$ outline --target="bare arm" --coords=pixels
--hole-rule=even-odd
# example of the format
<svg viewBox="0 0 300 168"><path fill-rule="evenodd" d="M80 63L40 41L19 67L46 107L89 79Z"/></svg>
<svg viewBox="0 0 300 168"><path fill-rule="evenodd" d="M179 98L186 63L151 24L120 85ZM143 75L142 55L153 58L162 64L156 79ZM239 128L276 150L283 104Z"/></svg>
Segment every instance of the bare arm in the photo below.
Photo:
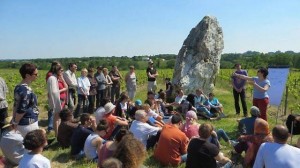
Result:
<svg viewBox="0 0 300 168"><path fill-rule="evenodd" d="M253 81L253 78L248 76L246 76L241 74L233 73L233 77L234 76L238 78L250 81Z"/></svg>
<svg viewBox="0 0 300 168"><path fill-rule="evenodd" d="M220 151L219 153L215 158L215 160L219 161L220 163L224 164L228 162L231 162L231 160L223 155Z"/></svg>

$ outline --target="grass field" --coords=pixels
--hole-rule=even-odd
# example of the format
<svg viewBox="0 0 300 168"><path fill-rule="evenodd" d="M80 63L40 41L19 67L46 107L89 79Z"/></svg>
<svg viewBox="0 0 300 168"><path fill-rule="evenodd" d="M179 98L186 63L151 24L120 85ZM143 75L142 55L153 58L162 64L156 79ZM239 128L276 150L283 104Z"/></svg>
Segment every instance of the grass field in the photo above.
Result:
<svg viewBox="0 0 300 168"><path fill-rule="evenodd" d="M223 104L225 113L228 117L218 121L209 121L199 120L199 123L210 122L217 128L221 128L225 130L228 134L231 139L237 138L237 123L236 121L239 117L235 115L231 84L230 83L229 78L226 77L229 72L221 70L220 75L217 79L216 83L216 87L214 92L219 100ZM63 149L58 146L55 142L48 150L43 152L43 156L44 155L51 160L52 167L59 168L63 168L68 167L77 168L96 167L96 164L88 161L84 159L79 161L72 160L69 156L70 149ZM47 95L45 77L46 71L39 71L39 76L38 80L31 84L34 91L38 96L39 108L40 109L39 124L42 128L46 128L47 124L47 100L46 93ZM0 70L0 77L3 77L6 81L10 91L7 97L9 104L9 114L12 114L13 96L13 92L14 86L20 82L21 80L18 70ZM146 76L145 71L137 71L138 85L139 83L136 98L140 99L145 100L146 96ZM158 80L158 88L166 89L164 84L162 80L166 77L172 77L172 70L160 70L160 76ZM277 107L270 107L268 110L268 117L271 129L275 125L276 119ZM145 166L152 167L162 167L152 158L152 151L148 151L148 156L144 163ZM252 102L252 90L250 86L247 86L247 99L248 109L250 109ZM229 156L231 148L228 144L221 140L222 150L225 155ZM286 117L281 114L281 110L279 117L277 121L278 124L284 124ZM290 102L294 102L293 97L288 100ZM293 140L293 144L295 143L297 136ZM184 164L179 167L185 167ZM49 137L53 136L53 134L50 134ZM124 85L122 86L123 90L124 90ZM121 72L124 74L126 72Z"/></svg>

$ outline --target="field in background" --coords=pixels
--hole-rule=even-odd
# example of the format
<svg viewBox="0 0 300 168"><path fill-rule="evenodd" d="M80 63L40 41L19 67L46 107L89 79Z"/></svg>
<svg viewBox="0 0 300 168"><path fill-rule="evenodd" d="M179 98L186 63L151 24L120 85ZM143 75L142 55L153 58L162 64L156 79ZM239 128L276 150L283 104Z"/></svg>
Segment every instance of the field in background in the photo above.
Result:
<svg viewBox="0 0 300 168"><path fill-rule="evenodd" d="M235 112L233 102L232 90L230 82L230 76L233 70L229 69L221 69L216 82L216 87L214 92L224 106L225 112L228 117L218 121L213 121L212 123L215 127L225 129L231 139L235 139L237 135L236 131L237 127ZM52 160L52 167L60 168L61 167L94 167L97 165L86 160L78 161L74 161L69 158L69 149L62 149L55 143L50 149L44 152L44 155ZM38 97L38 100L40 112L40 126L46 128L47 118L47 96L45 76L46 72L41 70L37 81L33 82L31 86ZM298 72L290 72L289 79L287 85L289 86L288 107L288 115L291 110L299 113L299 91L300 73ZM0 77L4 78L9 88L9 93L7 97L9 104L9 114L12 114L13 96L13 92L15 85L19 83L22 80L17 69L0 69ZM146 100L147 80L145 69L136 71L138 82L138 87L136 99ZM165 89L165 87L163 79L167 77L172 77L173 73L173 69L159 69L158 89ZM275 125L275 120L278 109L277 107L270 107L268 111L271 128ZM151 167L160 167L152 157L152 151L148 152L149 157L145 160L144 165ZM252 102L252 86L247 84L247 99L248 109L250 109ZM231 149L230 146L223 141L221 141L222 147L222 151L225 151L225 155L228 155ZM277 122L282 125L285 121L285 116L280 116ZM253 77L256 73L256 70L249 70L249 75ZM122 91L126 90L123 81L122 86ZM210 121L199 120L199 123L210 122ZM126 72L122 70L123 78ZM295 143L296 138L293 138L293 143ZM184 165L180 166L184 168ZM48 136L53 136L52 134Z"/></svg>

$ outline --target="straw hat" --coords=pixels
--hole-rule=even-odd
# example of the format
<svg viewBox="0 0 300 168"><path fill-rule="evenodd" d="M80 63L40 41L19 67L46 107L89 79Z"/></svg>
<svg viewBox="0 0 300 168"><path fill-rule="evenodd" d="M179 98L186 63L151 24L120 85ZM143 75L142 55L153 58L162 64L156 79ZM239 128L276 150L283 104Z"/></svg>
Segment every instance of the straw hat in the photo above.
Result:
<svg viewBox="0 0 300 168"><path fill-rule="evenodd" d="M4 122L4 126L1 128L3 129L8 127L12 125L11 122L11 121L13 117L11 116L7 117L6 117Z"/></svg>
<svg viewBox="0 0 300 168"><path fill-rule="evenodd" d="M110 102L106 103L108 104L105 104L104 108L105 110L105 114L107 114L111 112L116 106L114 105Z"/></svg>

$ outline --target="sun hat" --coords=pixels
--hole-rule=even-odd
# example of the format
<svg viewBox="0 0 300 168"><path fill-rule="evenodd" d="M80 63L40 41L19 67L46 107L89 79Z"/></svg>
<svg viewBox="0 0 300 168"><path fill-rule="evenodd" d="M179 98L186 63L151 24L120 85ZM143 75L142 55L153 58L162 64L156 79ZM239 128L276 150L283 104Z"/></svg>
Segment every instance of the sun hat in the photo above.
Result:
<svg viewBox="0 0 300 168"><path fill-rule="evenodd" d="M107 114L111 112L116 106L114 105L110 102L106 103L108 104L105 104L104 108L105 110L105 114Z"/></svg>
<svg viewBox="0 0 300 168"><path fill-rule="evenodd" d="M1 128L3 129L8 127L12 125L11 122L11 121L13 117L11 116L7 117L6 117L4 122L4 126Z"/></svg>
<svg viewBox="0 0 300 168"><path fill-rule="evenodd" d="M135 102L136 107L137 106L141 106L142 105L142 101L139 99L138 98Z"/></svg>
<svg viewBox="0 0 300 168"><path fill-rule="evenodd" d="M258 107L254 106L253 105L250 109L250 112L252 116L254 116L259 117L260 115L260 111Z"/></svg>

